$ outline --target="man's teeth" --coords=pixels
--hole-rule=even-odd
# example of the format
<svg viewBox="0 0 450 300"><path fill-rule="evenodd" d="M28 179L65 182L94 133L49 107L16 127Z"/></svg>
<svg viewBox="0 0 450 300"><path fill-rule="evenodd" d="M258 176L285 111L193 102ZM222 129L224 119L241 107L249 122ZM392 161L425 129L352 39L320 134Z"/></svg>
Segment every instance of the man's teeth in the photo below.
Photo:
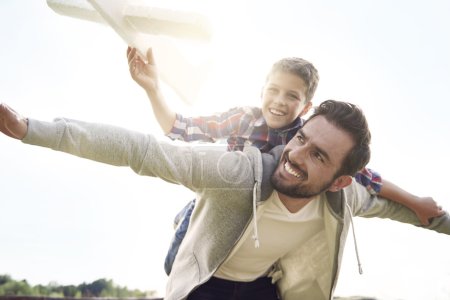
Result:
<svg viewBox="0 0 450 300"><path fill-rule="evenodd" d="M270 109L270 111L271 113L279 116L283 116L285 115L284 112L274 109Z"/></svg>
<svg viewBox="0 0 450 300"><path fill-rule="evenodd" d="M294 171L290 166L288 162L287 161L284 165L286 171L290 174L298 178L301 178L301 174Z"/></svg>

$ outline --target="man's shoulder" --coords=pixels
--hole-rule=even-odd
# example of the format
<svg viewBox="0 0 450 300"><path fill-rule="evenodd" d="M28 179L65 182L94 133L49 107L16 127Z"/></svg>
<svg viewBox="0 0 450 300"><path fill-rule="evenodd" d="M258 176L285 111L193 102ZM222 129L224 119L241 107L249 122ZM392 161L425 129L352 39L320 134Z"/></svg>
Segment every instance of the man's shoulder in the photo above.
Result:
<svg viewBox="0 0 450 300"><path fill-rule="evenodd" d="M266 153L262 153L261 159L262 161L262 175L261 182L262 180L261 189L261 199L264 200L268 198L273 191L273 189L270 178L278 165L279 161L284 149L284 145L280 145L275 147L270 151Z"/></svg>

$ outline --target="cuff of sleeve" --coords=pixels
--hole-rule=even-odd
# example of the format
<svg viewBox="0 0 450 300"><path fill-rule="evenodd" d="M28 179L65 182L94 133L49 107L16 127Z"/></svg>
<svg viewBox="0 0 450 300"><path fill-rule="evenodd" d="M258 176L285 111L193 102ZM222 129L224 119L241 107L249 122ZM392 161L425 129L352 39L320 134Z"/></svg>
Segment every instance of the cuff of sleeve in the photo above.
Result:
<svg viewBox="0 0 450 300"><path fill-rule="evenodd" d="M365 187L369 193L373 195L377 195L380 191L382 186L382 180L380 175L376 172L370 169L366 168L356 174L355 177L356 181Z"/></svg>
<svg viewBox="0 0 450 300"><path fill-rule="evenodd" d="M169 133L168 133L165 135L173 140L174 140L182 139L184 132L185 134L186 128L186 122L183 122L183 117L179 114L177 112L175 121Z"/></svg>
<svg viewBox="0 0 450 300"><path fill-rule="evenodd" d="M60 119L55 119L55 122L48 122L35 120L28 118L28 128L27 133L22 140L23 143L33 145L56 149L59 143L60 137L64 131L65 124L64 120Z"/></svg>

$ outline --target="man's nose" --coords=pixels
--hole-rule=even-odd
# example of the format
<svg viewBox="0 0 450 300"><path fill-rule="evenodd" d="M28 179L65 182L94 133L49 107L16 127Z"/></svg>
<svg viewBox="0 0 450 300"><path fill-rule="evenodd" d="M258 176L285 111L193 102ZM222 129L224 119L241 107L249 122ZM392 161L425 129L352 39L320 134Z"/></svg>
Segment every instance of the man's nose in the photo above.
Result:
<svg viewBox="0 0 450 300"><path fill-rule="evenodd" d="M305 162L306 157L307 153L307 148L305 145L301 145L296 147L290 151L288 157L291 162L300 166L304 164Z"/></svg>

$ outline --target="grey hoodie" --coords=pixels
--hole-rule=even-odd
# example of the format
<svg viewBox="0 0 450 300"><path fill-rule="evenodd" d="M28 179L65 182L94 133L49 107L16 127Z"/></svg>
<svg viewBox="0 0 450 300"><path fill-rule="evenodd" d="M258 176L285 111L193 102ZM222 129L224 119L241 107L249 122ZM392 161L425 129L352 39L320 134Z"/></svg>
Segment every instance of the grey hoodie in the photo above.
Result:
<svg viewBox="0 0 450 300"><path fill-rule="evenodd" d="M256 147L245 148L243 152L227 152L211 144L203 145L176 144L172 142L159 141L152 136L112 126L65 119L58 119L50 123L30 119L28 132L23 142L69 153L81 157L117 166L127 166L140 175L158 177L169 182L183 185L197 193L197 201L186 237L181 245L168 280L165 299L185 299L191 291L209 279L225 260L248 226L253 226L257 234L257 225L254 216L258 203L265 200L273 191L269 179L277 164L282 148L278 147L268 154L261 154ZM370 195L362 185L354 183L338 193L322 193L319 201L323 202L324 230L277 261L270 275L277 284L281 298L285 300L304 299L331 299L336 286L345 242L352 216L375 217L387 218L415 225L421 224L412 211L396 203ZM436 219L426 228L450 235L450 219L448 213ZM259 243L255 234L255 243Z"/></svg>

